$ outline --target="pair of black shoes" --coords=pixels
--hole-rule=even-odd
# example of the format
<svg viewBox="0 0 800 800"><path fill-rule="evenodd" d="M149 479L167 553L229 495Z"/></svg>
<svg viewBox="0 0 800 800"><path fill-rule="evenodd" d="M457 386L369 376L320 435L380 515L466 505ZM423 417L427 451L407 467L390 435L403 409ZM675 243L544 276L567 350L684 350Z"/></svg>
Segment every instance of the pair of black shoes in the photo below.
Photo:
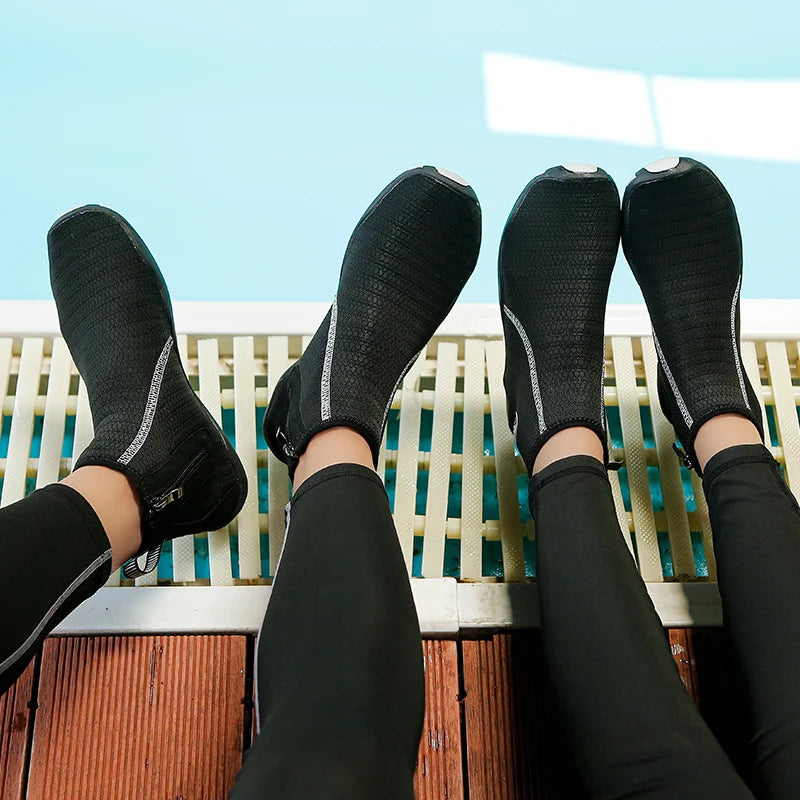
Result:
<svg viewBox="0 0 800 800"><path fill-rule="evenodd" d="M640 170L626 187L620 212L619 194L611 177L596 166L576 165L553 167L527 185L512 211L503 234L499 263L500 295L507 349L505 380L510 421L529 472L542 445L557 431L577 425L595 430L606 448L605 413L603 399L604 359L603 336L607 292L620 241L649 310L658 360L658 397L685 450L684 461L700 471L694 448L695 435L704 422L721 413L737 413L751 420L764 438L758 401L743 369L739 341L739 301L742 271L741 236L733 202L718 178L704 165L687 157L660 160Z"/></svg>
<svg viewBox="0 0 800 800"><path fill-rule="evenodd" d="M626 191L621 216L616 186L604 171L587 166L555 167L530 182L509 216L500 249L500 296L507 346L505 381L510 422L529 472L541 446L554 432L576 424L590 427L606 442L603 383L603 326L608 286L620 237L651 313L660 361L659 398L692 460L694 433L706 419L723 412L741 413L761 428L757 402L741 366L738 339L741 242L733 204L717 178L702 164L683 158L662 171L641 170ZM144 572L155 567L162 541L223 526L239 512L247 493L247 479L232 448L191 388L177 353L167 286L146 246L125 220L110 210L90 205L68 213L55 224L48 235L52 284L63 334L87 386L96 436L75 465L100 464L126 473L138 493L142 509ZM451 172L422 166L398 176L367 209L348 243L335 302L300 360L280 380L263 421L268 446L293 470L312 437L324 429L344 425L361 433L369 443L376 463L390 404L399 383L453 305L477 262L481 233L480 206L472 189ZM127 576L141 575L142 567L133 560L126 565Z"/></svg>

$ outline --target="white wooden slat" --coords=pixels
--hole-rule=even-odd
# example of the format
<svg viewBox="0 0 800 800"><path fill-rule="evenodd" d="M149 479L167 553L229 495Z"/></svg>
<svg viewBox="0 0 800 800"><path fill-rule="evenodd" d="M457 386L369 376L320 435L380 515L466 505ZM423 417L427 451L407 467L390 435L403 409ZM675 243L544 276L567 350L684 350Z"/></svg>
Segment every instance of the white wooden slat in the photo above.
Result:
<svg viewBox="0 0 800 800"><path fill-rule="evenodd" d="M490 404L495 453L497 487L501 529L501 540L505 581L520 581L525 579L525 568L518 489L514 439L508 426L503 376L505 356L504 342L500 340L487 341L485 346L488 372Z"/></svg>
<svg viewBox="0 0 800 800"><path fill-rule="evenodd" d="M757 354L756 343L752 341L745 341L741 343L742 355L745 371L751 383L758 398L761 414L763 429L766 443L769 447L769 428L767 415L764 401L759 367Z"/></svg>
<svg viewBox="0 0 800 800"><path fill-rule="evenodd" d="M172 555L173 581L180 583L191 583L196 580L195 561L194 534L180 537L172 541ZM179 334L177 338L178 350L184 370L189 375L188 338L185 334Z"/></svg>
<svg viewBox="0 0 800 800"><path fill-rule="evenodd" d="M632 557L635 562L635 553L628 518L628 514L624 504L619 476L617 470L608 470L608 476L620 531ZM611 452L612 446L610 434L606 424L608 451Z"/></svg>
<svg viewBox="0 0 800 800"><path fill-rule="evenodd" d="M773 392L775 407L775 416L779 442L783 451L785 471L788 483L795 497L800 499L800 430L792 386L786 347L784 342L766 342L767 367Z"/></svg>
<svg viewBox="0 0 800 800"><path fill-rule="evenodd" d="M11 369L13 342L12 338L0 338L0 401L0 424L3 416L13 412L8 411L4 412L6 401ZM10 402L13 402L13 398L8 398Z"/></svg>
<svg viewBox="0 0 800 800"><path fill-rule="evenodd" d="M86 386L82 378L79 380L74 429L71 468L72 470L80 456L93 439L93 423Z"/></svg>
<svg viewBox="0 0 800 800"><path fill-rule="evenodd" d="M479 580L482 576L483 466L484 414L485 392L485 352L483 340L468 339L465 343L465 359L462 464L461 543L460 554L460 576L462 580Z"/></svg>
<svg viewBox="0 0 800 800"><path fill-rule="evenodd" d="M35 418L35 401L38 394L43 356L44 339L38 337L23 339L7 457L0 506L5 506L24 498L28 459L30 454Z"/></svg>
<svg viewBox="0 0 800 800"><path fill-rule="evenodd" d="M388 421L384 429L381 442L376 470L381 480L385 482L386 463L387 455L386 447L387 443Z"/></svg>
<svg viewBox="0 0 800 800"><path fill-rule="evenodd" d="M69 468L73 470L75 464L83 451L93 439L93 424L86 386L82 378L79 378L78 393L75 410L75 417L72 454ZM110 587L119 586L120 582L120 570L115 570L110 575L105 585ZM155 573L144 577L151 582L155 582ZM71 364L71 375L76 373L75 367ZM141 579L137 579L136 583L138 586Z"/></svg>
<svg viewBox="0 0 800 800"><path fill-rule="evenodd" d="M222 425L220 399L218 339L199 339L198 346L199 380L200 398L218 424ZM209 571L212 585L231 585L233 581L229 532L227 526L219 530L208 532Z"/></svg>
<svg viewBox="0 0 800 800"><path fill-rule="evenodd" d="M663 582L663 576L652 504L644 447L631 338L626 337L612 337L611 342L622 432L626 468L630 494L640 572L645 581Z"/></svg>
<svg viewBox="0 0 800 800"><path fill-rule="evenodd" d="M717 572L715 555L713 547L713 539L708 508L702 486L702 481L693 469L691 472L691 478L695 500L697 514L700 520L703 547L706 560L709 581L717 581Z"/></svg>
<svg viewBox="0 0 800 800"><path fill-rule="evenodd" d="M45 406L36 484L37 489L59 480L59 472L65 429L67 402L72 369L71 357L64 339L59 337L53 340L52 353Z"/></svg>
<svg viewBox="0 0 800 800"><path fill-rule="evenodd" d="M675 441L674 429L664 415L659 403L657 388L657 356L652 338L646 337L641 340L646 378L649 395L651 416L659 464L660 483L667 520L674 574L676 578L688 577L692 578L696 576L696 569L683 487L680 464L672 446Z"/></svg>
<svg viewBox="0 0 800 800"><path fill-rule="evenodd" d="M402 383L394 507L394 520L401 548L408 572L411 574L413 563L413 548L418 467L417 460L419 445L421 418L421 394L416 388L417 381L425 365L426 354L424 350L406 375Z"/></svg>
<svg viewBox="0 0 800 800"><path fill-rule="evenodd" d="M257 461L254 350L254 337L235 337L233 341L234 371L236 450L246 473L248 484L248 494L244 505L238 516L238 535L239 571L241 579L255 579L261 576L261 557L258 515L258 482Z"/></svg>
<svg viewBox="0 0 800 800"><path fill-rule="evenodd" d="M440 342L437 349L437 364L429 468L422 560L422 577L431 578L443 576L445 540L450 479L450 456L452 448L456 375L458 348L456 343Z"/></svg>
<svg viewBox="0 0 800 800"><path fill-rule="evenodd" d="M268 526L270 571L274 575L283 545L285 533L285 507L289 503L290 491L287 467L270 451L268 455ZM269 336L267 346L268 398L271 398L277 384L289 365L288 336Z"/></svg>

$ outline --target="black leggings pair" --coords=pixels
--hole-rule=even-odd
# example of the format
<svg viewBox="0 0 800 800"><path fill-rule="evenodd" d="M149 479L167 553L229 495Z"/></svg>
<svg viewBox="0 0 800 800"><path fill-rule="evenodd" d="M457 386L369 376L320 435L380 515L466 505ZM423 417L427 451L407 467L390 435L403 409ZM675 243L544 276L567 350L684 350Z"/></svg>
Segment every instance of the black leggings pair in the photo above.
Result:
<svg viewBox="0 0 800 800"><path fill-rule="evenodd" d="M419 628L384 488L374 472L352 464L324 469L305 482L292 500L289 530L258 647L258 691L261 731L248 755L231 796L235 800L262 798L348 800L378 797L411 800L414 764L422 725L424 694ZM620 533L606 472L595 458L576 455L550 465L531 481L530 499L537 526L537 553L544 646L552 689L581 779L591 796L603 798L752 798L681 684L661 624ZM727 448L708 462L703 482L710 509L724 614L746 700L757 797L800 798L800 511L771 455L760 444Z"/></svg>

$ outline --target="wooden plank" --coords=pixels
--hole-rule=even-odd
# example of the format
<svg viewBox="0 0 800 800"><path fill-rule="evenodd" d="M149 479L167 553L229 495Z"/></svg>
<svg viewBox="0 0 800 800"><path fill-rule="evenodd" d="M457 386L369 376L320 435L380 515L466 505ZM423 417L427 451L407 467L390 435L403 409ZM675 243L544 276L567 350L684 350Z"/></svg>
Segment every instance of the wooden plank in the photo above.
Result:
<svg viewBox="0 0 800 800"><path fill-rule="evenodd" d="M255 579L261 577L261 559L258 508L258 478L257 467L254 342L253 337L235 337L233 342L234 354L234 378L236 450L245 471L248 483L248 493L244 506L238 516L238 550L240 579Z"/></svg>
<svg viewBox="0 0 800 800"><path fill-rule="evenodd" d="M659 465L659 475L665 512L667 520L674 574L677 579L693 578L697 575L679 461L674 452L675 434L673 427L666 418L660 406L657 389L657 358L652 338L641 339L644 364L650 404L649 405Z"/></svg>
<svg viewBox="0 0 800 800"><path fill-rule="evenodd" d="M30 731L32 720L32 704L34 681L34 662L32 661L10 689L0 697L0 796L5 800L22 800L24 793Z"/></svg>
<svg viewBox="0 0 800 800"><path fill-rule="evenodd" d="M463 419L461 533L460 554L460 576L462 580L479 580L482 574L483 500L483 466L485 387L485 350L482 340L468 339L465 343L465 366Z"/></svg>
<svg viewBox="0 0 800 800"><path fill-rule="evenodd" d="M568 754L547 693L539 632L526 631L509 634L497 634L485 639L462 641L468 788L469 800L527 800L547 798L569 799L586 797L578 785L574 767Z"/></svg>
<svg viewBox="0 0 800 800"><path fill-rule="evenodd" d="M0 505L5 506L24 498L26 482L28 460L30 453L35 417L35 405L38 394L42 364L44 340L40 338L24 338L22 346L8 449Z"/></svg>
<svg viewBox="0 0 800 800"><path fill-rule="evenodd" d="M275 575L282 550L285 536L285 510L290 498L290 485L287 466L280 461L271 449L268 453L268 518L269 562L271 576ZM268 396L270 400L280 379L289 366L288 336L269 336L268 341L267 367L268 371Z"/></svg>
<svg viewBox="0 0 800 800"><path fill-rule="evenodd" d="M504 576L505 581L521 581L525 579L525 563L522 539L522 528L517 483L517 467L514 438L508 426L503 375L505 356L504 342L500 340L488 341L485 346L489 388L492 427L494 440L497 484Z"/></svg>
<svg viewBox="0 0 800 800"><path fill-rule="evenodd" d="M444 556L450 476L454 413L456 372L458 345L454 343L440 342L437 351L437 365L429 469L422 558L422 577L430 578L443 577Z"/></svg>
<svg viewBox="0 0 800 800"><path fill-rule="evenodd" d="M188 535L172 540L172 556L173 578L174 582L194 582L196 577L194 546L194 535ZM188 337L184 334L179 334L177 342L178 350L184 370L188 377L190 373L188 351Z"/></svg>
<svg viewBox="0 0 800 800"><path fill-rule="evenodd" d="M407 570L411 574L413 566L413 541L415 532L419 442L421 423L421 393L416 389L417 380L425 367L426 352L425 349L409 369L402 382L394 504L394 522Z"/></svg>
<svg viewBox="0 0 800 800"><path fill-rule="evenodd" d="M663 576L644 447L632 344L629 337L611 337L611 344L625 458L631 505L634 522L634 532L640 572L645 581L663 582Z"/></svg>
<svg viewBox="0 0 800 800"><path fill-rule="evenodd" d="M749 766L747 743L748 739L740 687L737 682L726 635L722 628L699 628L671 629L667 632L671 650L685 687L696 703L704 719L738 770L746 777Z"/></svg>
<svg viewBox="0 0 800 800"><path fill-rule="evenodd" d="M783 453L786 479L795 497L800 499L800 426L798 419L786 346L786 342L766 342L767 367L773 392L775 413L779 442Z"/></svg>
<svg viewBox="0 0 800 800"><path fill-rule="evenodd" d="M214 800L226 796L240 767L243 738L246 657L246 636L157 636L153 637L51 638L44 643L27 799L71 798L161 800L166 797Z"/></svg>
<svg viewBox="0 0 800 800"><path fill-rule="evenodd" d="M64 340L59 337L53 341L52 353L46 397L36 485L37 489L59 480L59 473L65 430L66 414L72 366L71 356Z"/></svg>
<svg viewBox="0 0 800 800"><path fill-rule="evenodd" d="M463 800L464 794L462 763L462 751L459 697L458 660L457 642L453 641L425 640L423 644L425 671L426 708L415 777L415 793L418 800Z"/></svg>
<svg viewBox="0 0 800 800"><path fill-rule="evenodd" d="M745 341L741 343L743 364L748 377L758 398L761 415L763 429L768 446L769 446L769 427L763 395L763 391L757 352L756 343L752 341Z"/></svg>
<svg viewBox="0 0 800 800"><path fill-rule="evenodd" d="M200 398L218 425L222 426L219 371L219 351L217 339L204 339L198 341L199 380ZM226 526L218 530L208 532L208 552L210 579L212 585L233 585L229 528Z"/></svg>

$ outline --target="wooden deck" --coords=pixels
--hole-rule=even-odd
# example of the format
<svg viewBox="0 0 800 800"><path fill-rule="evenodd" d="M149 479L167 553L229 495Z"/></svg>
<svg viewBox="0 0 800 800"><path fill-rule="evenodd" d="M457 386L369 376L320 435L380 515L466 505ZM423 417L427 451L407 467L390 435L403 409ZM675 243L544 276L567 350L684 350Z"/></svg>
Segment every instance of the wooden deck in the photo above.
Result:
<svg viewBox="0 0 800 800"><path fill-rule="evenodd" d="M252 731L252 679L253 641L243 636L133 636L125 637L48 639L41 655L0 701L0 797L4 800L118 800L125 797L141 800L221 800L233 782ZM582 797L550 706L538 630L451 641L428 640L424 644L427 708L416 779L417 800L519 800ZM740 743L722 632L715 629L669 630L673 653L687 688L737 763Z"/></svg>

